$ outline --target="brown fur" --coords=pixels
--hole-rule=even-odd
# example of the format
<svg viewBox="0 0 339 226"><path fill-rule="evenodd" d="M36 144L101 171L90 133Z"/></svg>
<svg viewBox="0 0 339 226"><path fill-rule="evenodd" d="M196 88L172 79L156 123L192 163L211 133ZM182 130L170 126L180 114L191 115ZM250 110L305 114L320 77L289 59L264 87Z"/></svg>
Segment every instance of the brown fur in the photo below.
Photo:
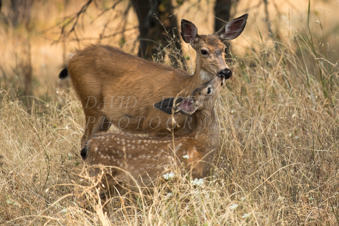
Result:
<svg viewBox="0 0 339 226"><path fill-rule="evenodd" d="M145 138L137 137L121 133L106 133L98 134L89 139L82 153L83 158L87 164L92 165L100 164L113 167L109 175L113 177L109 182L110 186L115 185L121 182L126 183L131 183L135 178L138 184L149 186L158 177L167 172L170 165L176 161L180 167L182 163L190 172L193 178L200 178L206 176L209 172L211 161L219 142L219 129L216 123L214 108L214 104L222 85L223 79L218 76L209 83L203 86L194 92L196 110L195 114L204 121L199 123L199 127L196 127L191 136L183 136L173 139L169 137L162 137ZM213 88L212 94L207 95L206 91L208 86ZM93 174L97 175L100 170L95 170ZM188 159L183 158L184 155L189 155Z"/></svg>
<svg viewBox="0 0 339 226"><path fill-rule="evenodd" d="M197 35L189 39L192 46L197 52L195 73L191 75L182 70L173 68L159 63L151 62L123 52L113 47L102 45L91 45L84 49L76 52L74 56L69 59L67 68L75 90L81 101L86 118L86 126L82 141L82 146L87 139L99 131L103 132L108 130L112 123L123 131L133 133L147 133L151 136L167 136L171 134L169 128L174 127L175 135L181 135L188 134L194 130L199 120L196 116L190 117L179 114L175 117L178 126L172 126L170 122L170 116L155 109L152 104L165 98L190 94L193 89L213 78L221 71L229 68L225 62L225 48L218 35ZM199 52L203 49L208 51L208 56L204 56ZM246 23L247 17L240 20L243 21L241 32ZM196 29L195 24L189 23L190 29Z"/></svg>

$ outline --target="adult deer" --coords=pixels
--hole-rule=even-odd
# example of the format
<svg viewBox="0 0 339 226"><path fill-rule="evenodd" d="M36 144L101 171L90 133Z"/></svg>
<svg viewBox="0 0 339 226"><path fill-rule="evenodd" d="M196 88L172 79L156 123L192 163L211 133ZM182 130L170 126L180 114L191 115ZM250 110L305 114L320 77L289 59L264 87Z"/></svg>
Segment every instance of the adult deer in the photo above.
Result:
<svg viewBox="0 0 339 226"><path fill-rule="evenodd" d="M182 70L173 68L166 65L148 61L123 52L117 48L101 45L91 45L83 50L77 51L68 61L67 67L61 71L59 78L63 79L70 76L75 90L81 101L86 120L86 126L84 134L81 140L83 148L84 142L98 131L105 132L110 128L112 123L125 132L140 133L147 133L151 136L165 136L171 134L169 129L174 129L175 135L189 134L197 125L198 118L194 115L190 117L180 114L176 116L176 124L172 125L171 117L153 108L153 103L159 100L179 95L187 95L200 85L210 80L217 75L223 76L227 79L231 77L232 73L225 61L225 46L222 42L234 39L241 34L246 24L248 13L240 17L232 20L213 35L198 35L198 29L194 24L186 20L181 20L181 35L183 40L191 45L197 53L195 73L191 75Z"/></svg>
<svg viewBox="0 0 339 226"><path fill-rule="evenodd" d="M176 161L185 165L186 169L190 171L193 178L200 178L206 175L209 171L211 163L211 159L214 155L215 151L218 147L219 139L219 131L215 116L214 105L224 81L224 76L217 76L206 84L196 88L189 97L176 99L175 105L172 97L164 102L172 103L165 107L162 101L153 106L171 115L172 105L179 113L191 115L194 113L202 120L199 124L189 136L180 136L173 139L170 137L161 137L145 138L137 137L118 132L97 134L88 140L81 152L81 156L88 165L96 165L100 164L112 167L107 176L112 177L108 181L110 186L120 183L127 183L135 179L147 186L153 182L156 178L165 173L172 164ZM95 168L92 176L97 176L100 172L99 168Z"/></svg>

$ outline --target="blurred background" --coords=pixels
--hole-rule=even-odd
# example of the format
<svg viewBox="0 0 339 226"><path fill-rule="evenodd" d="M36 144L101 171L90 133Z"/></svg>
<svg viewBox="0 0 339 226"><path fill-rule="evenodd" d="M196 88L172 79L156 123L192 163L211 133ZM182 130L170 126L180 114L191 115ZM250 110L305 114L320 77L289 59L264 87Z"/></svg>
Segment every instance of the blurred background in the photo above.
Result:
<svg viewBox="0 0 339 226"><path fill-rule="evenodd" d="M270 0L154 0L150 1L124 0L111 1L101 0L91 1L71 0L1 0L0 29L1 38L0 49L1 53L0 74L1 87L10 90L18 95L34 95L39 97L46 96L46 92L55 89L58 85L57 75L66 62L67 55L92 43L108 44L122 49L127 52L138 55L147 59L160 61L188 70L186 62L194 63L194 51L189 51L188 44L182 42L179 38L180 20L184 18L194 23L198 28L199 34L211 34L218 30L228 21L245 13L249 14L248 23L242 35L232 42L231 52L235 55L242 55L257 50L262 46L268 47L280 42L287 43L293 47L297 54L298 48L294 39L297 33L304 35L312 33L313 38L312 42L317 46L321 46L331 62L336 62L338 58L339 34L339 18L335 15L339 10L339 2L335 0Z"/></svg>

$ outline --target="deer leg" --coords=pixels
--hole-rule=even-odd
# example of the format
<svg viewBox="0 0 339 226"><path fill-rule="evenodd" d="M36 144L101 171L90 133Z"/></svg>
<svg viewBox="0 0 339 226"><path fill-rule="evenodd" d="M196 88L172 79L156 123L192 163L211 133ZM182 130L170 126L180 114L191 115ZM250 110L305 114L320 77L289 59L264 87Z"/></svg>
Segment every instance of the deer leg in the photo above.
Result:
<svg viewBox="0 0 339 226"><path fill-rule="evenodd" d="M85 144L88 139L100 130L100 127L102 122L103 116L96 117L92 116L90 116L86 115L86 125L84 134L81 139L81 147L84 147Z"/></svg>

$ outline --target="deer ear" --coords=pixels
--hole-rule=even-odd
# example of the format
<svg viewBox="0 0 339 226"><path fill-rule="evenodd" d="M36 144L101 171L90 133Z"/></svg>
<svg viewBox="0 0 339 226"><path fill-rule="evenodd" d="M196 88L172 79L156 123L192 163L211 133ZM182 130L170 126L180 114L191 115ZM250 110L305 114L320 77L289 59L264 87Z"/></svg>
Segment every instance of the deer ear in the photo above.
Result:
<svg viewBox="0 0 339 226"><path fill-rule="evenodd" d="M173 103L175 99L176 98L169 98L165 99L159 102L154 104L153 106L157 109L158 109L168 114L172 114ZM177 103L181 102L183 98L179 98L181 97L177 98L176 103ZM176 115L179 112L175 112Z"/></svg>
<svg viewBox="0 0 339 226"><path fill-rule="evenodd" d="M248 15L249 14L245 14L240 17L234 19L230 21L218 31L214 34L217 36L222 40L231 40L236 38L241 34L245 27L247 21Z"/></svg>
<svg viewBox="0 0 339 226"><path fill-rule="evenodd" d="M198 36L198 30L196 26L191 22L184 19L182 19L181 22L181 36L183 40L187 43L190 43L192 39L193 41L194 39L194 38Z"/></svg>
<svg viewBox="0 0 339 226"><path fill-rule="evenodd" d="M188 98L183 98L181 102L176 106L180 113L187 115L192 115L198 108L195 103L194 99L190 97L186 97Z"/></svg>

